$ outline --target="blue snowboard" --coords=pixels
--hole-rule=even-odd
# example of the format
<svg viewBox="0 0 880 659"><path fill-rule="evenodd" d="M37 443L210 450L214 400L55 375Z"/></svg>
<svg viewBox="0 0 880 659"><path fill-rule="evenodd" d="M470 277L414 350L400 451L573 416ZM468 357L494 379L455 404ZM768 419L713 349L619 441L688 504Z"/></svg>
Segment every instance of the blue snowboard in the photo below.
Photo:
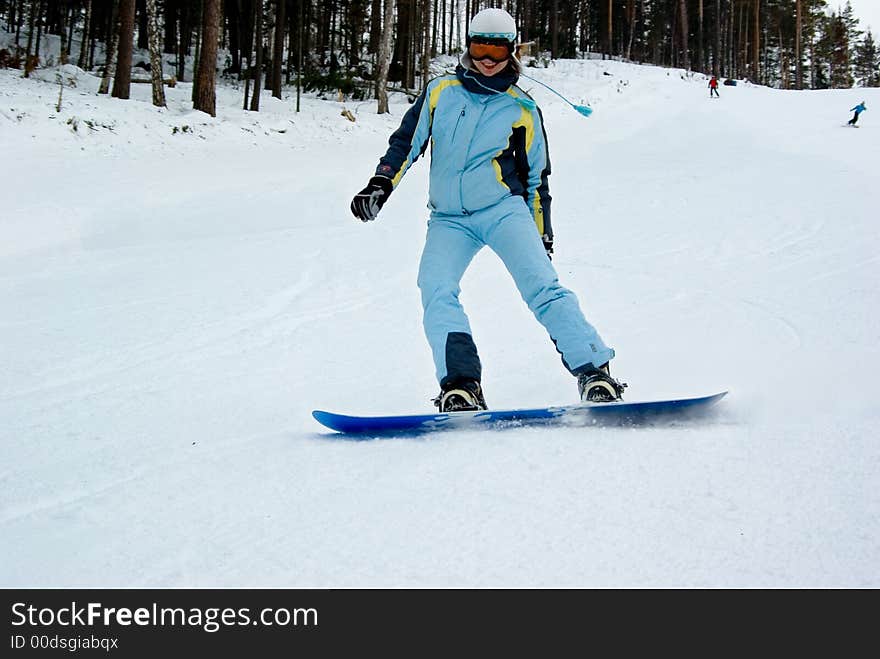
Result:
<svg viewBox="0 0 880 659"><path fill-rule="evenodd" d="M566 426L607 425L633 425L646 424L659 420L690 418L706 412L708 408L726 395L725 391L708 396L662 400L631 402L624 401L607 403L579 404L541 408L442 413L393 416L352 416L317 410L313 411L313 416L319 423L338 432L363 438L404 434L413 434L445 429L475 429L538 424L549 424Z"/></svg>

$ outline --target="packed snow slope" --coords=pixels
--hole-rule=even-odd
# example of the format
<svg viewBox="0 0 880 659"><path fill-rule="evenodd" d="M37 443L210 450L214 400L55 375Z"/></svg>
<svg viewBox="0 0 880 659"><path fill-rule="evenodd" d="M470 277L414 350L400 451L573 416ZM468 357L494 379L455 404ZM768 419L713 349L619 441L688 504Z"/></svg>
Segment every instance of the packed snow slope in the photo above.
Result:
<svg viewBox="0 0 880 659"><path fill-rule="evenodd" d="M390 115L377 116L374 103L303 98L301 113L288 89L282 101L263 96L260 113L244 112L240 87L220 85L217 118L191 110L189 83L168 89L168 109L149 104L149 85L136 85L128 102L95 95L98 79L73 67L41 71L27 81L15 70L0 70L0 172L5 191L0 220L0 579L1 586L522 587L880 587L880 510L877 375L880 370L880 177L880 90L780 91L740 84L711 99L703 75L591 59L526 70L595 113L587 119L532 81L522 81L543 108L553 164L552 185L557 271L617 355L612 372L629 383L627 399L731 391L710 419L646 427L514 428L367 441L347 441L315 424L311 409L376 414L429 411L437 388L422 327L416 272L426 226L427 158L416 163L374 223L361 224L348 211L409 104L397 97ZM496 257L484 249L464 278L462 295L484 363L484 388L491 407L571 403L577 387ZM861 99L868 107L856 130L843 126Z"/></svg>

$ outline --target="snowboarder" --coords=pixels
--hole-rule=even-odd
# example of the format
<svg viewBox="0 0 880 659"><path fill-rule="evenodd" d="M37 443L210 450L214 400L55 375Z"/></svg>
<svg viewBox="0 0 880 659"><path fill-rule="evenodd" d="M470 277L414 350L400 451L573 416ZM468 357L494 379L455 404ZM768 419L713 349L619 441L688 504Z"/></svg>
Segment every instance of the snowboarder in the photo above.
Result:
<svg viewBox="0 0 880 659"><path fill-rule="evenodd" d="M625 385L611 377L608 363L614 355L582 313L575 294L561 285L551 259L555 239L551 225L548 180L550 164L542 116L534 101L516 85L522 65L515 55L517 30L514 19L503 9L483 9L471 19L466 39L467 48L454 72L431 80L389 139L389 146L368 185L353 198L350 211L363 222L373 221L408 169L431 143L429 205L431 212L417 279L424 311L423 321L441 390L434 402L441 412L487 409L481 385L482 368L467 317L459 301L461 277L477 252L487 245L501 258L527 305L548 332L568 370L577 377L581 400L599 402L619 399Z"/></svg>
<svg viewBox="0 0 880 659"><path fill-rule="evenodd" d="M720 98L720 95L718 91L718 81L716 77L712 76L710 80L708 85L710 89L710 99L714 95Z"/></svg>
<svg viewBox="0 0 880 659"><path fill-rule="evenodd" d="M855 127L857 123L860 113L867 109L865 101L862 102L849 111L854 112L853 116L847 123L847 125L851 125Z"/></svg>

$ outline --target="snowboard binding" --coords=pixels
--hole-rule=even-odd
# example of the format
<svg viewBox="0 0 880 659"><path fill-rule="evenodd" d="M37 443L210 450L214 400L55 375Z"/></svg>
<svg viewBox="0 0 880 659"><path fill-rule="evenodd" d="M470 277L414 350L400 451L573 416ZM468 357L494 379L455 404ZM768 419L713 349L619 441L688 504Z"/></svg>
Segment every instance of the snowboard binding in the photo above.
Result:
<svg viewBox="0 0 880 659"><path fill-rule="evenodd" d="M597 368L591 365L578 374L578 387L581 401L585 403L597 403L618 401L622 399L622 394L627 385L611 377L609 365L607 363Z"/></svg>
<svg viewBox="0 0 880 659"><path fill-rule="evenodd" d="M476 411L488 409L479 382L472 380L466 380L448 384L442 387L440 394L432 401L441 413L460 411Z"/></svg>

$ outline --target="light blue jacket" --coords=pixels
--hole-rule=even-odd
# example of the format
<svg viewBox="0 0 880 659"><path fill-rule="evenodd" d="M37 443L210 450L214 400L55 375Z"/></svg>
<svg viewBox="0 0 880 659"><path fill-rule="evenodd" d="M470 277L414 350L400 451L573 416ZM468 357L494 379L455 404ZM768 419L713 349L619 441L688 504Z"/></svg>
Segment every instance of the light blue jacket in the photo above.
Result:
<svg viewBox="0 0 880 659"><path fill-rule="evenodd" d="M859 113L866 111L867 107L863 104L861 103L856 106L850 110Z"/></svg>
<svg viewBox="0 0 880 659"><path fill-rule="evenodd" d="M550 162L541 113L529 96L514 84L517 76L514 71L504 78L501 74L489 78L459 66L455 74L442 76L432 80L404 117L400 126L391 136L386 154L380 160L375 174L391 178L395 188L403 176L430 144L431 151L429 206L435 212L451 215L466 215L487 208L512 195L521 196L530 210L540 234L552 239L549 186Z"/></svg>

